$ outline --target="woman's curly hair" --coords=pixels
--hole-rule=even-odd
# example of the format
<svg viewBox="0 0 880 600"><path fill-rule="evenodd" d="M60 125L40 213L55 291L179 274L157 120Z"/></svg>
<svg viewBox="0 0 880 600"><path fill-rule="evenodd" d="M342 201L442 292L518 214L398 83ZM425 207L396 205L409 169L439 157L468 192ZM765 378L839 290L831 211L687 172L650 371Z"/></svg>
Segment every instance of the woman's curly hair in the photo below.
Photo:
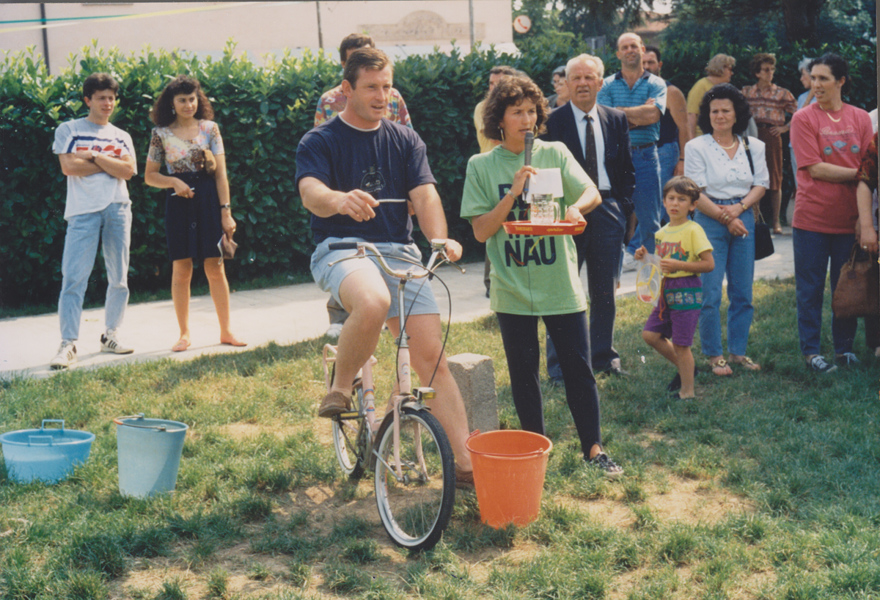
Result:
<svg viewBox="0 0 880 600"><path fill-rule="evenodd" d="M714 100L728 99L732 101L735 113L736 120L732 128L734 134L739 135L746 131L751 115L749 104L740 91L734 86L728 83L722 83L711 88L704 96L701 102L698 123L701 130L705 133L712 134L713 130L710 119L710 103Z"/></svg>
<svg viewBox="0 0 880 600"><path fill-rule="evenodd" d="M173 100L175 96L197 93L198 108L195 115L195 119L213 119L214 111L198 80L187 75L179 75L166 85L155 102L150 113L150 117L153 123L159 126L167 126L174 122L176 117L173 111Z"/></svg>
<svg viewBox="0 0 880 600"><path fill-rule="evenodd" d="M483 110L483 132L486 138L503 141L500 125L503 120L507 107L517 105L527 99L535 103L537 112L537 118L535 135L546 132L545 124L549 115L549 110L547 102L538 86L529 78L525 76L504 76L495 86L492 91L488 93Z"/></svg>

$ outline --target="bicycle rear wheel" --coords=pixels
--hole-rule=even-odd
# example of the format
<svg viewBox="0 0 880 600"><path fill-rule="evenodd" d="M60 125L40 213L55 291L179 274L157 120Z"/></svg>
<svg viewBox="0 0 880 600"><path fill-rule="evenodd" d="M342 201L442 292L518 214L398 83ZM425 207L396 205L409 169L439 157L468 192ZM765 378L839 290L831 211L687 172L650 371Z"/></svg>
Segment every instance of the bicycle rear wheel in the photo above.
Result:
<svg viewBox="0 0 880 600"><path fill-rule="evenodd" d="M365 468L366 450L369 446L370 431L365 418L364 393L361 385L357 384L352 391L352 405L351 410L332 418L332 437L338 461L343 472L352 479L359 479L363 475Z"/></svg>
<svg viewBox="0 0 880 600"><path fill-rule="evenodd" d="M401 409L400 422L399 464L403 476L397 477L393 435L393 419L390 415L383 422L377 435L378 442L375 472L375 491L380 518L391 539L399 546L413 550L431 549L438 542L449 521L455 499L454 462L453 453L446 434L436 418L426 410L406 407Z"/></svg>

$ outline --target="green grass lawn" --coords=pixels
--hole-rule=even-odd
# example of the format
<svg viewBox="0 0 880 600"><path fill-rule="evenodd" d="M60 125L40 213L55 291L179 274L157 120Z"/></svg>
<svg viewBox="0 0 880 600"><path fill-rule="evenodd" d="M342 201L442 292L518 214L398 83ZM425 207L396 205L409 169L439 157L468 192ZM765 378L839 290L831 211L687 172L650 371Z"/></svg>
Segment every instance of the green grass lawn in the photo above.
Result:
<svg viewBox="0 0 880 600"><path fill-rule="evenodd" d="M878 368L859 333L856 350L864 365L821 377L807 372L799 358L793 281L755 284L756 317L748 353L765 367L759 374L737 370L731 378L714 377L702 361L695 402L674 401L664 390L674 370L642 342L639 333L649 308L632 298L620 302L617 344L630 378L600 380L605 445L627 474L611 483L584 467L562 390L545 387L548 432L555 445L550 457L540 518L526 528L495 531L480 524L475 495L460 492L451 524L435 551L413 556L394 548L378 520L370 478L355 484L341 477L329 437L329 423L314 416L324 381L319 356L324 339L179 362L170 360L61 374L46 380L13 380L0 384L0 432L37 427L43 418L65 418L68 428L92 431L97 436L88 462L66 481L53 486L11 484L0 466L0 599L364 598L513 599L880 598L880 440L878 412ZM118 492L114 417L141 412L190 424L175 494L152 501L125 499ZM476 352L494 358L502 427L517 428L499 333L493 317L452 328L449 353ZM378 351L380 382L387 380L394 356L387 336ZM829 318L822 346L830 353Z"/></svg>

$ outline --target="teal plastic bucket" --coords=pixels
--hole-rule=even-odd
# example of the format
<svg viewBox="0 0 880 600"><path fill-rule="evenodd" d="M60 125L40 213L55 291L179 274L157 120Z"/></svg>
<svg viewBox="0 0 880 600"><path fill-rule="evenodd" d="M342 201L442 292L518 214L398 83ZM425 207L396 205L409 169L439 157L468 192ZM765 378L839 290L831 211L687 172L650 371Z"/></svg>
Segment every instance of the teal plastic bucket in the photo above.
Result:
<svg viewBox="0 0 880 600"><path fill-rule="evenodd" d="M95 435L86 431L66 430L64 419L46 419L41 422L41 429L32 429L9 432L0 436L3 455L9 478L16 483L27 483L36 480L52 484L67 478L72 472L76 465L84 464L88 458ZM46 423L61 423L61 429L45 429Z"/></svg>
<svg viewBox="0 0 880 600"><path fill-rule="evenodd" d="M114 418L117 429L118 468L120 493L124 496L138 498L146 498L159 494L174 492L185 437L188 426L180 422L156 419L147 419L141 414L136 416Z"/></svg>

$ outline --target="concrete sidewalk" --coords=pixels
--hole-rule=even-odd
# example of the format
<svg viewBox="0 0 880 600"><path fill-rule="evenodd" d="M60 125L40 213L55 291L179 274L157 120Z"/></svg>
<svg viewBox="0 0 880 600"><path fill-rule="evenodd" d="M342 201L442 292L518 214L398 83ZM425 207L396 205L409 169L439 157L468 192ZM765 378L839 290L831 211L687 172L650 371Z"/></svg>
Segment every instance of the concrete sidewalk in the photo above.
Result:
<svg viewBox="0 0 880 600"><path fill-rule="evenodd" d="M84 311L77 348L78 360L74 368L80 369L167 358L187 360L206 354L244 351L273 342L285 345L321 336L329 325L325 306L328 296L314 284L301 284L283 287L232 293L231 300L233 329L238 337L249 344L245 349L219 345L219 330L213 305L209 296L192 297L190 312L192 345L186 352L172 353L169 348L178 340L178 330L171 300L129 305L120 332L120 340L135 349L134 354L123 356L100 353L99 337L104 331L104 308ZM57 313L38 316L0 319L0 379L19 377L46 377L54 373L48 366L61 343ZM467 264L465 275L447 265L438 273L449 287L453 301L453 320L459 322L470 321L491 313L483 284L483 263ZM756 263L756 279L784 279L794 275L791 235L774 236L776 254ZM432 282L441 311L441 318L445 321L448 309L447 294L440 283ZM635 289L635 272L625 272L618 295L634 294Z"/></svg>

